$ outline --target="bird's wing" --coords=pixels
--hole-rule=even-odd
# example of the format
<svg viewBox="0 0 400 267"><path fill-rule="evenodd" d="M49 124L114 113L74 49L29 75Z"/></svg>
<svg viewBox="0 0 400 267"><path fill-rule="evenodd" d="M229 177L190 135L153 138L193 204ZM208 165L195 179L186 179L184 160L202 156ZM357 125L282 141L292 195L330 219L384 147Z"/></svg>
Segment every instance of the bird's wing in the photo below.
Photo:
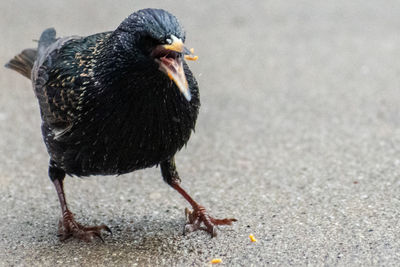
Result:
<svg viewBox="0 0 400 267"><path fill-rule="evenodd" d="M71 128L78 118L80 106L86 104L82 102L84 89L91 84L91 65L92 53L96 46L98 40L103 34L94 35L86 37L81 37L75 36L55 39L55 31L46 33L47 29L39 40L38 57L32 72L32 80L34 89L39 102L43 122L53 131L56 137L64 134Z"/></svg>
<svg viewBox="0 0 400 267"><path fill-rule="evenodd" d="M66 67L59 63L64 59L64 47L73 41L81 38L75 36L55 39L55 30L51 28L43 32L39 41L38 51L38 55L33 68L31 77L35 93L38 99L40 107L43 122L59 133L61 133L70 128L73 122L73 115L69 110L72 104L72 100L68 93L75 87L70 84L66 84ZM66 62L69 59L65 58Z"/></svg>

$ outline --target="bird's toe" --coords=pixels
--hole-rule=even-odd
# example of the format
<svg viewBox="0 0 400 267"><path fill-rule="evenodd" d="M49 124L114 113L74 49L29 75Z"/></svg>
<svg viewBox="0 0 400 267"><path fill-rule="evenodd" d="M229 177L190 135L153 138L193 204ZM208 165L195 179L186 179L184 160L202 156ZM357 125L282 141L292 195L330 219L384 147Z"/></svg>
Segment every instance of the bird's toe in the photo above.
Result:
<svg viewBox="0 0 400 267"><path fill-rule="evenodd" d="M230 225L237 220L233 218L217 219L214 218L209 215L204 207L198 206L192 211L186 208L185 211L187 222L184 229L184 233L189 233L198 230L202 230L206 231L210 233L212 237L217 237L217 225Z"/></svg>
<svg viewBox="0 0 400 267"><path fill-rule="evenodd" d="M59 224L58 235L61 241L63 241L73 237L86 242L90 242L97 238L104 242L102 235L102 230L109 232L111 235L112 233L111 229L107 226L103 224L98 226L84 226L75 221L72 214L73 213L66 215L60 220Z"/></svg>

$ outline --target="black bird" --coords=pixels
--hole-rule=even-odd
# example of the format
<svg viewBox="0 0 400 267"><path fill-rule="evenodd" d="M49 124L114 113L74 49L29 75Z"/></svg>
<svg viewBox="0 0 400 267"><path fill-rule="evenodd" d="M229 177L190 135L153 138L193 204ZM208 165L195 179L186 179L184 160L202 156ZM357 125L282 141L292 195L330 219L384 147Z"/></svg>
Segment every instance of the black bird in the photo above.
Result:
<svg viewBox="0 0 400 267"><path fill-rule="evenodd" d="M83 37L76 36L57 38L54 28L46 29L41 35L37 49L26 49L5 65L31 79L35 93L39 103L42 122L42 134L50 157L49 168L49 176L55 187L61 204L62 216L59 226L59 235L62 240L72 237L88 241L97 236L101 239L101 230L111 231L107 226L84 226L75 221L73 214L68 208L64 194L63 183L66 174L71 176L108 175L118 175L153 166L160 165L163 179L186 199L193 208L193 212L186 210L188 221L185 227L186 232L202 229L216 235L215 225L230 225L235 219L214 219L180 187L180 180L173 157L187 142L195 125L200 105L198 85L185 60L197 60L192 51L184 47L185 33L175 16L161 9L143 9L132 14L119 25L116 30Z"/></svg>

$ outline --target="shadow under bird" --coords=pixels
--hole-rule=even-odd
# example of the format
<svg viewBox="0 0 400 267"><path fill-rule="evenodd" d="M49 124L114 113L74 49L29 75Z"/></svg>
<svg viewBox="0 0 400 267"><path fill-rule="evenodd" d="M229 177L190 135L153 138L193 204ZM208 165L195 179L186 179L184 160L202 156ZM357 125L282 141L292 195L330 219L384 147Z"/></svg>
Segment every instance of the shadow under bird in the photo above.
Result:
<svg viewBox="0 0 400 267"><path fill-rule="evenodd" d="M189 232L200 229L208 231L212 236L216 235L216 225L230 225L235 219L215 219L208 214L205 208L193 200L180 185L180 180L173 157L188 141L195 125L200 105L198 84L184 60L197 60L196 56L184 46L185 34L176 17L166 11L158 9L143 9L132 14L121 23L115 31L100 33L85 37L76 36L57 38L54 28L46 29L41 35L37 49L25 49L5 66L15 70L32 80L34 91L39 103L42 122L42 134L50 157L49 168L49 176L55 187L61 205L62 215L59 225L59 235L62 240L72 237L87 241L91 240L95 237L102 239L101 230L112 231L106 226L83 226L76 221L73 214L68 208L64 193L63 182L65 176L118 175L153 166L160 165L162 178L186 199L192 207L193 211L186 209L187 223L184 229Z"/></svg>

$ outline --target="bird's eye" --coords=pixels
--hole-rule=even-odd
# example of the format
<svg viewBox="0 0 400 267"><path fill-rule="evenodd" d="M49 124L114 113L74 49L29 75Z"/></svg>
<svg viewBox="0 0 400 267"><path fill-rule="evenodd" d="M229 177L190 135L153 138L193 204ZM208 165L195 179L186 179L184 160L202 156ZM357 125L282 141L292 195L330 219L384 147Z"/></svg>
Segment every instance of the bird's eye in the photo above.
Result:
<svg viewBox="0 0 400 267"><path fill-rule="evenodd" d="M172 44L172 39L168 38L166 40L167 45L168 44Z"/></svg>

